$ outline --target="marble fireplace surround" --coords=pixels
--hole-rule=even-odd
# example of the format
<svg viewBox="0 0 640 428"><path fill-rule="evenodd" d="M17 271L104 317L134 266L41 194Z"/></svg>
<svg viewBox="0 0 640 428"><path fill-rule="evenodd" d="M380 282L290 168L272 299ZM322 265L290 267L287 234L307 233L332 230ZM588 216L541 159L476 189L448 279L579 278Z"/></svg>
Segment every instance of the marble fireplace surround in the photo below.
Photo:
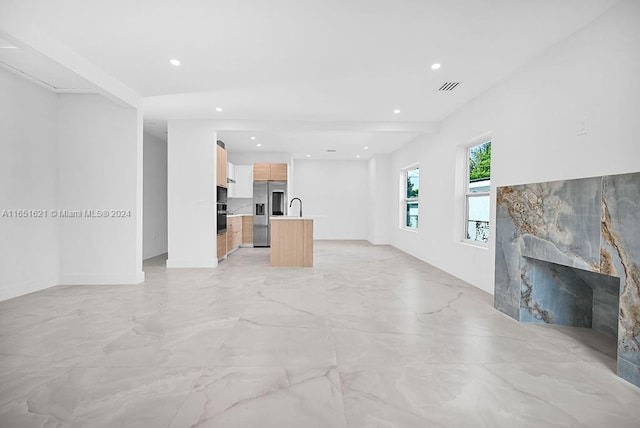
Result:
<svg viewBox="0 0 640 428"><path fill-rule="evenodd" d="M640 387L640 173L627 174L501 187L497 189L495 280L495 307L518 321L562 324L591 327L607 334L617 336L617 375Z"/></svg>

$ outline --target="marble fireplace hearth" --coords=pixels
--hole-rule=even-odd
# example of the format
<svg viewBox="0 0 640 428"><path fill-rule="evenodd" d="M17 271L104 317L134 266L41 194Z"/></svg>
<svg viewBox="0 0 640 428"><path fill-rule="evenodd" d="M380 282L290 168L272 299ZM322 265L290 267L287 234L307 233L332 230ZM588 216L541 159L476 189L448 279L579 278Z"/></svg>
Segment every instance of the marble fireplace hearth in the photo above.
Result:
<svg viewBox="0 0 640 428"><path fill-rule="evenodd" d="M627 174L501 187L497 189L495 303L497 309L522 322L536 322L589 327L611 336L617 337L617 375L640 387L640 173Z"/></svg>

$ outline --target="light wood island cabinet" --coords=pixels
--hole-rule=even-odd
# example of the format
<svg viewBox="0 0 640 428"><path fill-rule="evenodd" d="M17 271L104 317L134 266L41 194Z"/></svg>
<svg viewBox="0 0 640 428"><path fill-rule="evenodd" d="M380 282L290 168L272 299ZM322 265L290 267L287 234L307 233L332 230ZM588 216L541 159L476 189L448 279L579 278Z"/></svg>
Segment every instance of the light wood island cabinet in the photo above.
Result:
<svg viewBox="0 0 640 428"><path fill-rule="evenodd" d="M313 267L313 220L308 218L286 217L271 217L271 239L270 256L271 266L278 267Z"/></svg>

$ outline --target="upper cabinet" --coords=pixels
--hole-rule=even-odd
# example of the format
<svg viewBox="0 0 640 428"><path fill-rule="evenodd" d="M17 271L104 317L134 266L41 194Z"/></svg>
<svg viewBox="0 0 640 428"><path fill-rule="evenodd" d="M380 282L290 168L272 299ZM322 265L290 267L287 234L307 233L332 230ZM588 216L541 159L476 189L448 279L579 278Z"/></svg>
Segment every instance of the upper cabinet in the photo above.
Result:
<svg viewBox="0 0 640 428"><path fill-rule="evenodd" d="M235 179L235 169L236 169L235 165L229 162L227 164L227 178L233 181L229 182L228 180L227 186L228 190L228 198L235 197L236 189L236 184L234 183Z"/></svg>
<svg viewBox="0 0 640 428"><path fill-rule="evenodd" d="M253 198L253 167L250 165L234 165L234 177L236 183L231 185L233 189L233 193L232 197L237 198Z"/></svg>
<svg viewBox="0 0 640 428"><path fill-rule="evenodd" d="M225 149L218 145L216 145L216 182L217 186L227 187L227 153Z"/></svg>
<svg viewBox="0 0 640 428"><path fill-rule="evenodd" d="M287 181L287 163L271 163L270 166L270 181Z"/></svg>
<svg viewBox="0 0 640 428"><path fill-rule="evenodd" d="M253 181L287 181L287 163L254 163L253 168Z"/></svg>
<svg viewBox="0 0 640 428"><path fill-rule="evenodd" d="M253 181L270 181L270 165L272 164L266 163L253 163Z"/></svg>

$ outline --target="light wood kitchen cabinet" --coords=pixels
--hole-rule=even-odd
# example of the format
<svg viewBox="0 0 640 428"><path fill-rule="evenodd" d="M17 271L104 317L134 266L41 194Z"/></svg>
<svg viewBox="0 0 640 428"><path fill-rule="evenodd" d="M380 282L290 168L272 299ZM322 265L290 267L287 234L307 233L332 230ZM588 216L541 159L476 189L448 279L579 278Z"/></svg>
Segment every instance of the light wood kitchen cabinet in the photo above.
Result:
<svg viewBox="0 0 640 428"><path fill-rule="evenodd" d="M227 236L226 232L217 235L217 258L220 259L224 257L226 255L227 251Z"/></svg>
<svg viewBox="0 0 640 428"><path fill-rule="evenodd" d="M287 181L287 163L271 163L270 166L270 181Z"/></svg>
<svg viewBox="0 0 640 428"><path fill-rule="evenodd" d="M242 216L242 244L253 244L253 216Z"/></svg>
<svg viewBox="0 0 640 428"><path fill-rule="evenodd" d="M228 217L227 222L227 253L231 252L240 246L242 242L242 216L236 217Z"/></svg>
<svg viewBox="0 0 640 428"><path fill-rule="evenodd" d="M232 248L235 249L240 247L242 242L242 218L240 217L238 218L237 219L237 224L235 228L232 243Z"/></svg>
<svg viewBox="0 0 640 428"><path fill-rule="evenodd" d="M230 220L232 219L228 219L227 223L226 242L227 254L232 251L233 237L233 229Z"/></svg>
<svg viewBox="0 0 640 428"><path fill-rule="evenodd" d="M227 188L227 153L225 149L218 145L216 145L216 185Z"/></svg>
<svg viewBox="0 0 640 428"><path fill-rule="evenodd" d="M266 163L253 163L253 181L270 181L270 165L272 164Z"/></svg>
<svg viewBox="0 0 640 428"><path fill-rule="evenodd" d="M287 163L254 163L253 168L253 181L287 181Z"/></svg>

